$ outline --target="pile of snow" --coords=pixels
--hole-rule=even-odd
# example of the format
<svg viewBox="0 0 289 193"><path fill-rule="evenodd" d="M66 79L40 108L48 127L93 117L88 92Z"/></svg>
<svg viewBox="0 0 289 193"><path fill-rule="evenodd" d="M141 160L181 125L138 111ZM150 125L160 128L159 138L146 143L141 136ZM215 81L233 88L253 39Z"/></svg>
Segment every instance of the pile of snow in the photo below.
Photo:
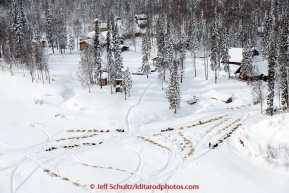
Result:
<svg viewBox="0 0 289 193"><path fill-rule="evenodd" d="M205 94L206 96L211 98L214 99L219 100L225 102L232 97L232 94L228 94L223 92L221 92L214 90L212 90Z"/></svg>
<svg viewBox="0 0 289 193"><path fill-rule="evenodd" d="M289 114L280 114L272 117L269 117L265 115L256 117L252 119L244 129L240 131L238 135L239 139L237 139L244 148L248 154L250 156L254 157L275 167L277 167L289 169L289 127L288 129L289 121Z"/></svg>

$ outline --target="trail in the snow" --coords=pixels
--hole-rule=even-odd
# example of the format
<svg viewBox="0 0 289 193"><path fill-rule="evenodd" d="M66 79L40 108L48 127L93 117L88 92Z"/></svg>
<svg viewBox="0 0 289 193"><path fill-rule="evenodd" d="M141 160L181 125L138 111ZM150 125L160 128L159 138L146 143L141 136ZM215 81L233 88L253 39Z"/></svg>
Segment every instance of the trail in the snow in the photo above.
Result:
<svg viewBox="0 0 289 193"><path fill-rule="evenodd" d="M146 88L142 94L140 95L138 103L137 103L129 108L128 112L127 112L126 116L125 120L126 118L127 131L130 131L130 127L129 118L131 110L135 107L143 102L143 97L147 91L157 80L157 79L153 81L146 87Z"/></svg>

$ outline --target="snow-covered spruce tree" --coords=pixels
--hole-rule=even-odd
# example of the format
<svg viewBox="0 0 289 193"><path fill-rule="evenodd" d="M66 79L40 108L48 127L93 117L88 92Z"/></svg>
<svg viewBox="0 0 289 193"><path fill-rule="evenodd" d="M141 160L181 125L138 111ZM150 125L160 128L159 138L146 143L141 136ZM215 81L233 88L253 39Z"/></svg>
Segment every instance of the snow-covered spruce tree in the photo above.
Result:
<svg viewBox="0 0 289 193"><path fill-rule="evenodd" d="M252 68L253 70L252 63L252 58L251 43L250 38L247 38L247 40L244 44L243 52L242 55L243 53L242 66L242 70L240 74L240 77L243 79L248 77L252 77Z"/></svg>
<svg viewBox="0 0 289 193"><path fill-rule="evenodd" d="M88 88L90 94L91 80L91 49L89 46L88 48L84 50L81 54L81 60L79 64L79 68L77 73L77 77L81 84L84 88Z"/></svg>
<svg viewBox="0 0 289 193"><path fill-rule="evenodd" d="M70 34L69 37L68 47L70 51L70 55L71 53L71 51L75 49L75 37Z"/></svg>
<svg viewBox="0 0 289 193"><path fill-rule="evenodd" d="M34 32L34 38L33 39L38 43L42 42L41 41L41 35L40 34L38 25L36 25Z"/></svg>
<svg viewBox="0 0 289 193"><path fill-rule="evenodd" d="M230 74L229 61L230 57L229 54L230 44L228 31L225 28L225 33L223 39L221 49L221 62L223 63L224 67L224 71L227 72L228 72L228 77L230 80Z"/></svg>
<svg viewBox="0 0 289 193"><path fill-rule="evenodd" d="M49 47L52 48L52 49L54 55L54 45L55 47L54 43L55 45L54 41L55 42L53 33L52 28L52 17L49 7L47 7L46 14L46 35L48 42Z"/></svg>
<svg viewBox="0 0 289 193"><path fill-rule="evenodd" d="M122 66L123 68L123 60L121 55L120 40L119 34L118 32L118 28L117 24L115 24L114 31L115 36L114 41L114 53L115 63L115 67L116 79L122 79L123 77Z"/></svg>
<svg viewBox="0 0 289 193"><path fill-rule="evenodd" d="M158 20L157 29L157 35L158 33L157 40L157 49L158 47L157 58L158 56L156 63L157 61L158 73L158 80L159 82L162 86L162 91L163 89L163 84L165 80L165 68L164 59L165 41L165 36L161 24L160 20Z"/></svg>
<svg viewBox="0 0 289 193"><path fill-rule="evenodd" d="M107 29L108 29L106 38L107 44L107 52L108 52L111 45L112 40L111 39L111 32L112 34L111 30L112 32L111 28L111 24L110 17L108 17L107 24Z"/></svg>
<svg viewBox="0 0 289 193"><path fill-rule="evenodd" d="M61 19L60 34L59 33L60 37L59 41L60 51L62 55L64 50L64 53L67 46L67 33L66 18L65 18L63 10L61 8Z"/></svg>
<svg viewBox="0 0 289 193"><path fill-rule="evenodd" d="M181 35L180 40L180 60L181 64L180 75L181 73L180 81L182 84L182 80L184 76L185 70L184 60L186 59L186 37L183 35ZM195 75L196 77L196 74Z"/></svg>
<svg viewBox="0 0 289 193"><path fill-rule="evenodd" d="M279 53L280 51L278 60L280 64L281 82L281 104L283 108L284 109L288 108L288 85L287 78L288 62L288 56L289 36L289 31L288 16L284 14L282 15L281 24L281 35Z"/></svg>
<svg viewBox="0 0 289 193"><path fill-rule="evenodd" d="M180 92L181 94L180 76L178 70L178 64L176 63L174 64L173 65L171 72L170 70L169 86L166 94L168 98L170 105L169 109L173 109L175 110L174 112L175 114L177 110L180 106Z"/></svg>
<svg viewBox="0 0 289 193"><path fill-rule="evenodd" d="M130 90L132 86L132 80L128 66L127 69L124 73L122 89L125 95L125 99L126 101L126 96L128 93L130 97Z"/></svg>
<svg viewBox="0 0 289 193"><path fill-rule="evenodd" d="M274 108L273 110L274 102L274 98L275 94L274 90L275 84L275 76L276 58L276 46L274 40L275 39L272 39L270 45L270 47L268 59L268 89L267 102L268 108L267 106L266 113L268 115L273 116L273 114Z"/></svg>
<svg viewBox="0 0 289 193"><path fill-rule="evenodd" d="M272 18L271 9L268 9L265 16L265 19L263 27L263 31L262 48L262 55L264 59L267 59L268 55L268 45L270 45L270 35L272 31L272 21L273 23Z"/></svg>
<svg viewBox="0 0 289 193"><path fill-rule="evenodd" d="M142 62L142 66L141 68L144 74L147 75L147 79L148 78L148 74L149 76L151 69L150 71L149 60L149 55L148 57L149 49L149 45L148 38L147 34L144 34L143 38L142 36L142 56L143 54Z"/></svg>
<svg viewBox="0 0 289 193"><path fill-rule="evenodd" d="M196 52L198 45L196 31L195 17L192 12L193 12L191 7L190 12L191 12L190 14L190 18L189 35L189 48L191 51L192 56L193 54L194 61L193 59L193 63L195 75L196 78L196 65L195 60L196 56ZM202 37L202 33L204 32L200 31L199 30L200 35L199 33L200 38ZM182 76L181 78L181 83L182 81Z"/></svg>
<svg viewBox="0 0 289 193"><path fill-rule="evenodd" d="M19 4L21 17L22 22L23 26L23 30L26 31L28 26L28 25L25 12L24 11L23 4L23 0L19 0Z"/></svg>
<svg viewBox="0 0 289 193"><path fill-rule="evenodd" d="M116 75L115 70L115 66L113 58L113 49L112 32L111 17L108 17L107 25L108 29L106 41L107 41L107 64L108 80L108 84L112 85L111 86L111 95L112 93L112 87L114 86L115 82Z"/></svg>
<svg viewBox="0 0 289 193"><path fill-rule="evenodd" d="M167 32L165 42L165 55L166 67L164 68L169 69L170 73L171 72L173 67L173 57L174 51L173 36L172 38L173 34L173 27L171 22L168 22Z"/></svg>
<svg viewBox="0 0 289 193"><path fill-rule="evenodd" d="M113 44L112 47L113 52L114 52L115 46L114 46L116 42L117 36L117 32L115 28L116 27L115 23L115 19L113 14L112 12L110 16L111 28L111 36L112 34L111 43Z"/></svg>
<svg viewBox="0 0 289 193"><path fill-rule="evenodd" d="M112 49L113 45L111 43L109 49L109 50L107 54L108 71L109 79L109 83L111 86L111 94L113 93L112 88L114 86L116 77L116 73L115 62L113 58L113 47Z"/></svg>
<svg viewBox="0 0 289 193"><path fill-rule="evenodd" d="M218 60L218 51L219 47L218 43L219 43L218 39L217 20L217 14L215 9L214 19L212 27L211 42L211 56L210 63L211 61L210 67L211 65L211 70L214 71L215 75L215 84L217 81Z"/></svg>
<svg viewBox="0 0 289 193"><path fill-rule="evenodd" d="M94 45L94 81L98 86L99 84L101 89L102 88L101 79L101 51L100 38L100 34L99 21L95 21L95 28Z"/></svg>
<svg viewBox="0 0 289 193"><path fill-rule="evenodd" d="M23 49L24 39L23 24L22 19L21 12L20 12L18 4L14 1L13 2L13 6L12 6L14 10L13 11L13 25L14 35L14 39L15 51L14 49L15 54L15 58L20 59L21 55L22 47Z"/></svg>

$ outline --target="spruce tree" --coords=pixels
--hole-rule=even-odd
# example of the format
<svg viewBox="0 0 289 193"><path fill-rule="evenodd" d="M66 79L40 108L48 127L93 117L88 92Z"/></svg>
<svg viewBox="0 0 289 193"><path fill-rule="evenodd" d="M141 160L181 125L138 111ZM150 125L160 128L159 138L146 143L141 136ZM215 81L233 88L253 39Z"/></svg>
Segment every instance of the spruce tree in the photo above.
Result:
<svg viewBox="0 0 289 193"><path fill-rule="evenodd" d="M273 112L274 110L273 108L274 104L274 100L275 92L274 94L275 80L275 76L276 58L276 46L274 40L275 39L272 39L270 45L269 55L268 60L268 92L269 94L267 96L267 104L268 106L266 110L266 114L273 116Z"/></svg>
<svg viewBox="0 0 289 193"><path fill-rule="evenodd" d="M184 60L186 59L186 37L183 35L181 35L180 40L180 58L181 66L181 70L180 74L181 74L180 81L182 84L182 80L184 76L185 70ZM196 77L196 73L195 71L195 75Z"/></svg>
<svg viewBox="0 0 289 193"><path fill-rule="evenodd" d="M102 88L101 79L101 51L100 38L100 34L99 21L95 21L95 28L94 45L94 78L95 82L98 86L99 84L101 89Z"/></svg>
<svg viewBox="0 0 289 193"><path fill-rule="evenodd" d="M71 51L75 49L75 37L70 34L69 37L69 42L68 47L70 51L70 55L71 53Z"/></svg>
<svg viewBox="0 0 289 193"><path fill-rule="evenodd" d="M122 66L123 68L123 60L121 54L120 40L118 31L118 27L117 24L115 24L114 31L115 36L114 41L114 51L115 65L116 79L122 79L123 77Z"/></svg>
<svg viewBox="0 0 289 193"><path fill-rule="evenodd" d="M149 58L148 54L149 52L149 45L148 38L147 34L143 34L145 35L142 38L142 56L143 54L142 62L142 66L141 68L144 74L147 75L147 79L150 73Z"/></svg>
<svg viewBox="0 0 289 193"><path fill-rule="evenodd" d="M172 34L173 32L173 27L171 22L168 23L166 38L165 41L165 58L166 64L165 68L170 70L169 71L171 72L173 67L173 61L174 47Z"/></svg>
<svg viewBox="0 0 289 193"><path fill-rule="evenodd" d="M268 55L268 45L270 45L270 35L272 31L272 21L273 23L272 18L271 9L268 9L266 13L265 18L263 30L262 48L262 54L264 59L267 59Z"/></svg>
<svg viewBox="0 0 289 193"><path fill-rule="evenodd" d="M60 34L59 33L60 37L59 41L60 49L61 54L63 54L63 50L64 52L67 46L67 33L66 18L65 18L63 10L61 8L61 19Z"/></svg>
<svg viewBox="0 0 289 193"><path fill-rule="evenodd" d="M244 79L246 77L252 77L252 68L253 70L252 63L252 56L251 45L250 38L247 38L247 41L243 44L245 44L243 50L242 68L242 70L240 74L241 78Z"/></svg>
<svg viewBox="0 0 289 193"><path fill-rule="evenodd" d="M225 33L223 38L221 50L221 62L223 63L224 67L224 71L229 73L228 74L228 76L230 80L230 76L229 59L230 59L229 52L230 47L229 36L228 32L225 28Z"/></svg>
<svg viewBox="0 0 289 193"><path fill-rule="evenodd" d="M178 70L178 64L176 61L173 65L171 72L170 70L169 86L166 94L168 98L170 105L169 109L173 109L175 110L174 112L175 114L177 110L180 106L180 92L181 94L180 85L180 78Z"/></svg>
<svg viewBox="0 0 289 193"><path fill-rule="evenodd" d="M163 31L163 27L162 27L160 19L158 20L157 29L158 34L157 39L157 49L158 47L157 58L158 56L156 63L157 61L158 73L158 80L159 82L162 86L162 91L163 89L163 83L165 80L165 67L164 60L165 54L164 56L165 50L165 36Z"/></svg>
<svg viewBox="0 0 289 193"><path fill-rule="evenodd" d="M281 104L284 109L287 107L288 107L288 87L287 76L288 64L287 66L288 60L288 53L289 39L288 41L289 31L288 19L287 15L283 14L281 21L281 39L280 43L279 56L278 60L280 64L281 80Z"/></svg>
<svg viewBox="0 0 289 193"><path fill-rule="evenodd" d="M49 7L48 9L47 7L46 14L46 35L48 42L49 47L52 48L53 53L54 55L54 37L52 29L52 17ZM48 7L48 5L46 6Z"/></svg>
<svg viewBox="0 0 289 193"><path fill-rule="evenodd" d="M128 66L127 69L124 73L123 82L123 86L122 84L123 88L122 89L125 95L125 99L126 101L126 96L128 93L130 97L130 90L132 86L132 80Z"/></svg>
<svg viewBox="0 0 289 193"><path fill-rule="evenodd" d="M24 42L23 25L22 20L22 16L20 11L19 8L18 3L17 5L14 1L13 6L13 12L14 14L13 23L14 37L15 53L16 58L20 59L23 46Z"/></svg>
<svg viewBox="0 0 289 193"><path fill-rule="evenodd" d="M213 70L215 74L215 84L217 80L218 60L218 51L219 47L218 42L218 34L217 27L218 29L217 20L217 13L215 9L214 19L212 27L211 42L211 56L210 63L211 61L210 67L211 65L211 70Z"/></svg>
<svg viewBox="0 0 289 193"><path fill-rule="evenodd" d="M193 59L194 73L196 78L196 61L195 63L196 56L196 52L198 45L197 38L198 38L196 33L197 27L196 29L195 18L193 14L193 13L190 14L190 18L189 35L189 48L191 51L191 53L193 56L194 61ZM198 32L200 33L199 35L199 39L201 39L202 35L202 31ZM192 9L190 9L190 12L192 12ZM182 79L181 77L181 81L182 83Z"/></svg>

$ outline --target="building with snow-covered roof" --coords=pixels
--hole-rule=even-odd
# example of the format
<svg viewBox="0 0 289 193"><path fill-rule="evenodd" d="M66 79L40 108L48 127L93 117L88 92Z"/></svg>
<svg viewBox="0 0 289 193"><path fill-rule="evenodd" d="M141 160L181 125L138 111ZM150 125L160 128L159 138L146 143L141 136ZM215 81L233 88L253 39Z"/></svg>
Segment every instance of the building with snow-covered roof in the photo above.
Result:
<svg viewBox="0 0 289 193"><path fill-rule="evenodd" d="M147 15L145 14L138 14L134 16L136 17L135 18L136 24L137 24L139 28L143 29L147 27L148 22L147 19Z"/></svg>
<svg viewBox="0 0 289 193"><path fill-rule="evenodd" d="M80 50L84 50L88 46L93 46L94 42L95 31L92 31L88 33L84 38L80 39L80 43L79 41L80 46ZM100 43L102 47L106 46L107 42L106 41L106 37L107 31L105 31L100 33Z"/></svg>
<svg viewBox="0 0 289 193"><path fill-rule="evenodd" d="M108 23L100 23L100 32L103 32L108 31L107 24ZM88 26L89 33L90 32L95 31L95 27L90 25L91 26Z"/></svg>

